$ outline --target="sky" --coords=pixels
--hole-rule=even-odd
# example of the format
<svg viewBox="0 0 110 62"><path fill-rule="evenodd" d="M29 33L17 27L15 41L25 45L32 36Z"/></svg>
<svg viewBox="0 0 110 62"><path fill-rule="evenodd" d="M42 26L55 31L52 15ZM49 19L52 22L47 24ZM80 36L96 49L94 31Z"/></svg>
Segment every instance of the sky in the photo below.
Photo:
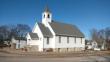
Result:
<svg viewBox="0 0 110 62"><path fill-rule="evenodd" d="M82 31L80 32L83 32L86 38L86 39L90 39L90 30L94 28L99 29L97 30L103 29L107 27L110 27L110 0L0 0L0 25L4 25L7 24L5 25L18 24L26 24L30 26L32 29L33 27L34 26L36 22L41 22L42 18L42 13L44 10L45 6L48 6L52 14L52 19L56 21L75 25Z"/></svg>

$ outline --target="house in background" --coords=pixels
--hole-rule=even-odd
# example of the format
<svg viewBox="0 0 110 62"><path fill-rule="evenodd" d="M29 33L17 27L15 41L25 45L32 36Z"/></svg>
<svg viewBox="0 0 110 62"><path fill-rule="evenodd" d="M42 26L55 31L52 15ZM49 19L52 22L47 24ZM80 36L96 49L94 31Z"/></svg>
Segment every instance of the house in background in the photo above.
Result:
<svg viewBox="0 0 110 62"><path fill-rule="evenodd" d="M36 22L36 23L32 31L32 32L27 34L27 46L29 46L31 50L32 49L33 49L37 51L47 51L60 52L75 51L80 51L85 50L85 38L82 32L74 25L64 23L60 22L58 22L52 19L52 14L46 6L44 13L43 11L42 16L42 22Z"/></svg>
<svg viewBox="0 0 110 62"><path fill-rule="evenodd" d="M96 41L88 40L86 40L86 45L87 49L92 50L94 50L94 48L98 48L98 45Z"/></svg>
<svg viewBox="0 0 110 62"><path fill-rule="evenodd" d="M102 44L101 47L97 46L100 45L95 41L90 40L86 40L86 49L91 50L102 50L104 49L100 48L104 46Z"/></svg>
<svg viewBox="0 0 110 62"><path fill-rule="evenodd" d="M98 43L95 41L90 42L92 43L92 49L95 50L100 50L98 51L102 50L98 47Z"/></svg>
<svg viewBox="0 0 110 62"><path fill-rule="evenodd" d="M26 38L13 37L12 36L11 43L11 48L16 49L18 49L25 48L27 44Z"/></svg>
<svg viewBox="0 0 110 62"><path fill-rule="evenodd" d="M88 50L92 49L92 43L91 42L93 41L89 40L85 40L85 49Z"/></svg>

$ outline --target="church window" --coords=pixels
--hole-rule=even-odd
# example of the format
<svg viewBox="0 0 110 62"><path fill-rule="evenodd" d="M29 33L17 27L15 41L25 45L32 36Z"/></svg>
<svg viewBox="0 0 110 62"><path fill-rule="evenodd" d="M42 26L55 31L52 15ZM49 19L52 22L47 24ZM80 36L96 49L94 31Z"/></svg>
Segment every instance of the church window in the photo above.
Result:
<svg viewBox="0 0 110 62"><path fill-rule="evenodd" d="M47 37L47 44L49 44L49 37Z"/></svg>
<svg viewBox="0 0 110 62"><path fill-rule="evenodd" d="M82 43L82 37L81 39L81 45Z"/></svg>
<svg viewBox="0 0 110 62"><path fill-rule="evenodd" d="M59 36L59 43L61 43L61 36Z"/></svg>
<svg viewBox="0 0 110 62"><path fill-rule="evenodd" d="M45 19L45 15L44 13L44 17Z"/></svg>
<svg viewBox="0 0 110 62"><path fill-rule="evenodd" d="M69 43L69 37L67 37L67 43Z"/></svg>
<svg viewBox="0 0 110 62"><path fill-rule="evenodd" d="M75 36L74 41L76 44L76 38Z"/></svg>
<svg viewBox="0 0 110 62"><path fill-rule="evenodd" d="M29 41L31 40L29 39L28 39Z"/></svg>
<svg viewBox="0 0 110 62"><path fill-rule="evenodd" d="M48 18L50 18L50 15L48 13Z"/></svg>

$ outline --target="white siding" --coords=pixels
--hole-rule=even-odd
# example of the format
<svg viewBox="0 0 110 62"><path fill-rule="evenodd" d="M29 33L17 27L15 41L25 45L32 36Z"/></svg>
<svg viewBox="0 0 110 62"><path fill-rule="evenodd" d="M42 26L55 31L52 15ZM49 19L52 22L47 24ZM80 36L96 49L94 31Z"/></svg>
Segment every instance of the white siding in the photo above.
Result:
<svg viewBox="0 0 110 62"><path fill-rule="evenodd" d="M47 44L47 38L44 38L43 48L52 48L52 38L49 38L49 44Z"/></svg>
<svg viewBox="0 0 110 62"><path fill-rule="evenodd" d="M35 33L37 33L39 38L39 41L38 39L39 42L38 41L39 44L39 51L43 51L43 38L44 38L42 33L37 23L36 23L34 28L32 32Z"/></svg>
<svg viewBox="0 0 110 62"><path fill-rule="evenodd" d="M22 40L21 39L19 43L19 40L16 40L16 49L23 48L26 46L26 41Z"/></svg>
<svg viewBox="0 0 110 62"><path fill-rule="evenodd" d="M69 45L70 49L71 47L75 47L76 44L75 39L74 37L69 37L69 43L70 47Z"/></svg>
<svg viewBox="0 0 110 62"><path fill-rule="evenodd" d="M28 46L31 39L30 35L29 34L28 32L27 37L27 44ZM30 39L30 40L29 41L29 39Z"/></svg>
<svg viewBox="0 0 110 62"><path fill-rule="evenodd" d="M14 37L11 39L12 43L16 43L16 41Z"/></svg>
<svg viewBox="0 0 110 62"><path fill-rule="evenodd" d="M39 45L39 40L29 40L27 45Z"/></svg>
<svg viewBox="0 0 110 62"><path fill-rule="evenodd" d="M85 48L85 38L82 38L82 48L86 49Z"/></svg>
<svg viewBox="0 0 110 62"><path fill-rule="evenodd" d="M68 46L67 41L67 37L61 36L61 43L59 43L59 36L56 36L56 40L55 45L56 48L66 48Z"/></svg>
<svg viewBox="0 0 110 62"><path fill-rule="evenodd" d="M39 45L39 40L32 40L28 32L27 37L27 45L31 45L29 46L34 45Z"/></svg>
<svg viewBox="0 0 110 62"><path fill-rule="evenodd" d="M16 38L12 38L11 42L12 40L12 43L15 43L16 45L15 49L16 47L16 49L23 48L27 45L26 43L28 42L25 40L19 40L21 41L14 39Z"/></svg>
<svg viewBox="0 0 110 62"><path fill-rule="evenodd" d="M76 38L76 42L75 46L77 47L81 47L82 46L81 43L81 38Z"/></svg>
<svg viewBox="0 0 110 62"><path fill-rule="evenodd" d="M81 42L81 38L76 38L76 44L75 41L75 37L69 37L69 43L67 43L67 37L61 36L61 43L59 43L59 36L56 36L55 39L55 48L70 48L79 47L83 47L84 49L85 45L85 40L86 39L82 38L82 44Z"/></svg>
<svg viewBox="0 0 110 62"><path fill-rule="evenodd" d="M51 32L53 36L51 39L51 48L55 48L55 33L53 29L52 28L48 22L47 25L47 26Z"/></svg>

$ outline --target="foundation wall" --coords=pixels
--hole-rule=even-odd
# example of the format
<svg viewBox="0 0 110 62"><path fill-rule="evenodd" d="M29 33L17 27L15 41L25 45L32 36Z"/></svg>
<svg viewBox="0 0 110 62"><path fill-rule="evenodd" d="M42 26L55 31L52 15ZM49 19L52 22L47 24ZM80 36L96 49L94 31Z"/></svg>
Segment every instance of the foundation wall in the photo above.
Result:
<svg viewBox="0 0 110 62"><path fill-rule="evenodd" d="M84 49L82 48L57 48L53 49L53 52L71 52L78 51L82 51Z"/></svg>
<svg viewBox="0 0 110 62"><path fill-rule="evenodd" d="M27 46L27 51L33 52L38 51L38 46Z"/></svg>

